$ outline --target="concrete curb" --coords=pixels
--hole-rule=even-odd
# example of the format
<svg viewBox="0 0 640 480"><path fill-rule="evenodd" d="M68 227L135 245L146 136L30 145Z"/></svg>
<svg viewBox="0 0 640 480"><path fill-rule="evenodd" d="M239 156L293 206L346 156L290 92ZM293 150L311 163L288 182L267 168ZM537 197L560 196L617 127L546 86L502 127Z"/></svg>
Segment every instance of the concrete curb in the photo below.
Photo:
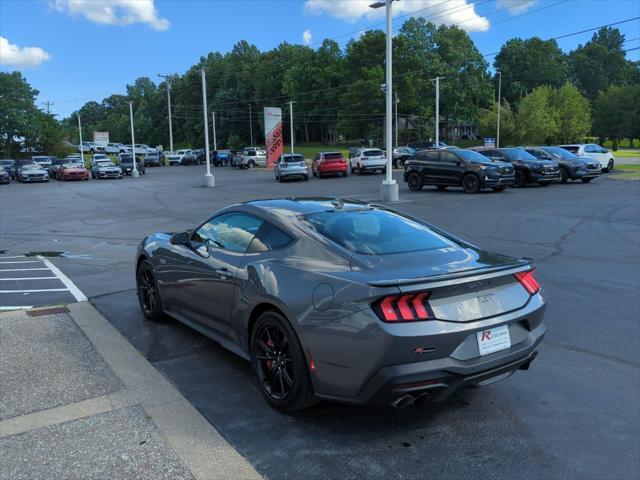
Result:
<svg viewBox="0 0 640 480"><path fill-rule="evenodd" d="M233 479L250 480L262 478L248 461L237 452L177 390L158 370L156 370L91 304L85 302L67 305L71 317L126 387L123 391L108 396L114 409L134 404L140 404L145 410L196 480L223 480Z"/></svg>

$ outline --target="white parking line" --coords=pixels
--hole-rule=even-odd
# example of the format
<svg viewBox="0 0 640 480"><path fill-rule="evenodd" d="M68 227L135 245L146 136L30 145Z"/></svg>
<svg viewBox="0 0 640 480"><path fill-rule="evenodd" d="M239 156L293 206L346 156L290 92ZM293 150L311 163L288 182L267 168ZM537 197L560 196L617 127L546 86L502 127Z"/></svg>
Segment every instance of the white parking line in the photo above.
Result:
<svg viewBox="0 0 640 480"><path fill-rule="evenodd" d="M63 273L51 262L43 256L36 257L43 262L52 272L52 273L58 277L76 299L76 301L81 302L87 301L88 299L72 281Z"/></svg>
<svg viewBox="0 0 640 480"><path fill-rule="evenodd" d="M40 263L40 261L32 261L28 260L30 261L14 261L4 262L0 261L0 265L9 264L16 264L35 263Z"/></svg>
<svg viewBox="0 0 640 480"><path fill-rule="evenodd" d="M0 290L0 293L6 294L11 293L31 293L48 292L69 291L69 289L65 288L61 288L63 289L38 289L16 290Z"/></svg>
<svg viewBox="0 0 640 480"><path fill-rule="evenodd" d="M58 280L58 277L53 276L55 277L27 277L19 278L21 277L11 278L0 278L0 281L5 281L26 280L45 280L54 279Z"/></svg>
<svg viewBox="0 0 640 480"><path fill-rule="evenodd" d="M1 259L5 259L20 258L25 258L25 255L18 255L14 256L6 256L0 257Z"/></svg>
<svg viewBox="0 0 640 480"><path fill-rule="evenodd" d="M49 269L47 268L27 268L23 269L0 269L0 272L10 272L29 271L40 271L45 270L49 271Z"/></svg>
<svg viewBox="0 0 640 480"><path fill-rule="evenodd" d="M29 309L33 308L33 306L0 306L0 311L9 310L18 310Z"/></svg>

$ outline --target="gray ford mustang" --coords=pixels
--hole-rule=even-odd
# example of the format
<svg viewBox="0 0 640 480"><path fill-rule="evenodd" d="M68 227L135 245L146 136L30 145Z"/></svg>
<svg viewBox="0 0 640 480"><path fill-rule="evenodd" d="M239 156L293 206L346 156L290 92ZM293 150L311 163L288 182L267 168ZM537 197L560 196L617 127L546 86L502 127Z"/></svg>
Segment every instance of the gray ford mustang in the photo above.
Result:
<svg viewBox="0 0 640 480"><path fill-rule="evenodd" d="M307 407L322 399L358 404L406 407L417 401L442 401L460 387L486 385L529 367L546 330L542 321L547 299L534 277L530 261L486 252L428 223L388 208L352 200L325 198L291 198L252 201L224 208L193 230L176 233L159 233L145 238L138 249L136 268L137 290L141 308L146 318L159 321L167 315L190 326L250 361L259 388L268 404L290 412Z"/></svg>

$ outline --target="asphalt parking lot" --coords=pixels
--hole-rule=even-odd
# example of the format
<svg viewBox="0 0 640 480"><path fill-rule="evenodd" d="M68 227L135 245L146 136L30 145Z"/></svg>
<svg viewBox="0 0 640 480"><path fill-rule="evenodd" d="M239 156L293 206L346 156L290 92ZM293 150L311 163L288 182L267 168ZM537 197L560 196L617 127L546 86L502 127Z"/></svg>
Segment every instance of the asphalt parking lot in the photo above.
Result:
<svg viewBox="0 0 640 480"><path fill-rule="evenodd" d="M13 184L0 187L0 259L3 279L20 267L46 268L43 258L55 266L175 385L258 471L270 478L543 478L617 479L639 478L640 458L640 182L614 181L604 176L589 184L576 183L467 195L457 188L442 193L431 187L413 194L400 182L400 202L394 206L431 221L487 249L512 255L532 257L538 266L538 278L551 297L546 319L548 334L531 369L483 389L465 391L444 404L402 410L359 408L323 403L295 415L279 414L266 406L254 386L248 365L211 341L177 323L154 324L144 321L135 297L133 263L136 245L147 233L186 229L228 203L256 198L330 194L377 200L381 175L276 183L271 172L214 168L216 189L202 188L204 167L163 167L148 170L146 176L136 179L24 185ZM42 280L0 280L0 305L36 305L41 299L7 298L4 290L40 290ZM35 264L5 264L10 261L39 261ZM57 276L50 269L34 276ZM51 302L74 301L55 297Z"/></svg>

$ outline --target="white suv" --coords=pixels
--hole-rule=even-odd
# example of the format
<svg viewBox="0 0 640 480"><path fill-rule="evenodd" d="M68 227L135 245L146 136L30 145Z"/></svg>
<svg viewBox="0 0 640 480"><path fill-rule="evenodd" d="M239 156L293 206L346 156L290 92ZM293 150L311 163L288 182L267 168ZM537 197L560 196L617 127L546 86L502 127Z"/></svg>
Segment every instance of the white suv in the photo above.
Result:
<svg viewBox="0 0 640 480"><path fill-rule="evenodd" d="M105 147L105 152L109 154L130 153L131 153L131 148L121 143L108 143Z"/></svg>
<svg viewBox="0 0 640 480"><path fill-rule="evenodd" d="M359 148L349 161L352 174L356 172L361 175L367 171L372 172L378 171L384 173L386 169L386 160L383 150L372 148Z"/></svg>
<svg viewBox="0 0 640 480"><path fill-rule="evenodd" d="M603 172L607 172L613 170L615 165L615 159L612 153L606 149L596 144L572 144L570 145L561 145L560 147L573 153L579 157L598 161L600 164Z"/></svg>
<svg viewBox="0 0 640 480"><path fill-rule="evenodd" d="M81 146L78 147L78 150L82 152L88 152L92 154L99 153L105 153L105 147L94 142L84 141L83 141Z"/></svg>

